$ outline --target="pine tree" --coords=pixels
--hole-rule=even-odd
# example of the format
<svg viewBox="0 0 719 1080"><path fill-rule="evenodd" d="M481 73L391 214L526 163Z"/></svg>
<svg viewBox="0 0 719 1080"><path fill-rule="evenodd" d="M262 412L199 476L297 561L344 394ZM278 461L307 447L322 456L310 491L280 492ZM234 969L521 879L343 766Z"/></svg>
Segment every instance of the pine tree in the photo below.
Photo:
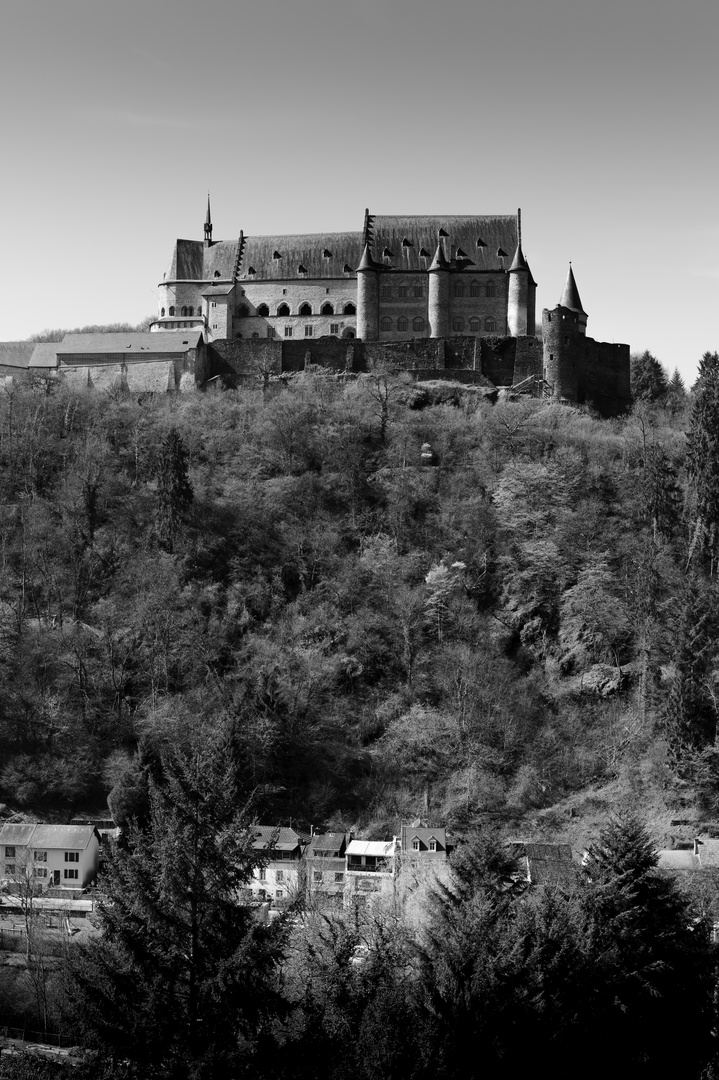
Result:
<svg viewBox="0 0 719 1080"><path fill-rule="evenodd" d="M173 426L163 442L159 457L157 476L158 481L157 500L157 531L161 545L169 552L173 552L176 535L193 499L193 492L188 475L188 453L177 430Z"/></svg>
<svg viewBox="0 0 719 1080"><path fill-rule="evenodd" d="M675 673L666 706L669 737L678 753L691 749L702 749L716 741L717 715L711 680L716 652L717 627L717 604L713 589L707 588L704 582L693 577L688 580L676 639L677 645L674 657Z"/></svg>
<svg viewBox="0 0 719 1080"><path fill-rule="evenodd" d="M77 1020L109 1054L140 1063L152 1074L163 1077L213 1077L223 1070L232 1076L269 1042L270 1025L282 1005L275 974L283 939L283 923L261 925L248 905L241 903L241 892L259 861L246 815L238 811L230 749L221 742L192 752L165 754L161 782L150 781L151 816L147 829L131 828L128 841L111 855L100 906L101 936L88 943L75 962L73 991Z"/></svg>
<svg viewBox="0 0 719 1080"><path fill-rule="evenodd" d="M719 353L706 352L700 362L698 379L694 389L695 396L691 418L691 429L688 435L687 468L695 498L694 535L690 552L690 558L696 554L702 558L705 568L713 574L719 547Z"/></svg>
<svg viewBox="0 0 719 1080"><path fill-rule="evenodd" d="M660 363L649 351L645 350L642 354L632 356L630 363L630 383L633 401L657 402L662 400L667 394L668 386L666 375Z"/></svg>

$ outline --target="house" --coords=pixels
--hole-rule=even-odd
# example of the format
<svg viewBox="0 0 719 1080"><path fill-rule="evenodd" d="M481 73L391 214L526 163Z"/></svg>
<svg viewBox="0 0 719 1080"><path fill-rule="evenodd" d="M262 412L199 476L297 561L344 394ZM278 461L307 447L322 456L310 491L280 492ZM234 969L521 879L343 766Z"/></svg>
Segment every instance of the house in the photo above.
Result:
<svg viewBox="0 0 719 1080"><path fill-rule="evenodd" d="M5 824L0 827L0 880L8 892L16 892L25 882L31 882L35 891L42 892L49 888L83 889L95 879L99 864L100 839L93 825L28 824Z"/></svg>
<svg viewBox="0 0 719 1080"><path fill-rule="evenodd" d="M378 841L352 840L346 847L346 879L345 902L365 903L374 893L387 893L393 886L393 882L397 869L398 840L394 838L390 841Z"/></svg>
<svg viewBox="0 0 719 1080"><path fill-rule="evenodd" d="M421 819L416 819L410 824L401 826L400 846L403 864L416 869L431 863L446 862L448 855L446 828L442 827L427 827Z"/></svg>
<svg viewBox="0 0 719 1080"><path fill-rule="evenodd" d="M291 899L303 888L305 871L304 852L309 838L290 828L258 825L253 828L253 849L262 856L262 864L254 869L252 878L246 888L250 899L258 901L269 901L274 904Z"/></svg>
<svg viewBox="0 0 719 1080"><path fill-rule="evenodd" d="M508 847L517 860L521 875L529 884L538 885L568 883L574 880L575 872L571 846L567 844L517 841L509 841Z"/></svg>
<svg viewBox="0 0 719 1080"><path fill-rule="evenodd" d="M345 888L346 878L346 849L351 839L350 834L339 832L313 834L305 853L307 868L306 874L307 894L308 899L321 906L328 906L341 903Z"/></svg>

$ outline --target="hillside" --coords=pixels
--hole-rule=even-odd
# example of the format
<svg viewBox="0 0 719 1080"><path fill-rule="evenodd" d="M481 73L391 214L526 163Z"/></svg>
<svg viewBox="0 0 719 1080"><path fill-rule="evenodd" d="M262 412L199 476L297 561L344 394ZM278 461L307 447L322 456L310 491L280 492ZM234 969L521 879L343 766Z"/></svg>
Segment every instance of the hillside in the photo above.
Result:
<svg viewBox="0 0 719 1080"><path fill-rule="evenodd" d="M144 778L164 744L189 742L218 725L229 732L260 820L362 830L366 836L393 835L400 821L422 812L460 835L490 821L507 832L587 839L620 804L641 805L660 840L676 818L712 820L715 795L706 775L708 737L684 739L676 697L702 612L705 630L716 613L713 578L702 576L692 546L695 513L685 471L689 405L641 406L628 419L604 421L576 409L524 399L490 405L469 388L423 388L382 373L346 382L318 371L236 392L141 399L18 388L0 398L0 508L3 546L0 573L0 798L13 808L55 820L102 808L108 795L119 818L142 811ZM704 642L698 709L712 726L715 645Z"/></svg>

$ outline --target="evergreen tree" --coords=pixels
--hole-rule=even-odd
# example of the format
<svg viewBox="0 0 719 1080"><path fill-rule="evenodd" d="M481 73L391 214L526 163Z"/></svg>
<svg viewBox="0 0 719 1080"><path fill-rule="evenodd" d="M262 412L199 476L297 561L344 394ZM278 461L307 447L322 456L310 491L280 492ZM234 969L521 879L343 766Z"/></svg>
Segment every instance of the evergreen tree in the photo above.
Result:
<svg viewBox="0 0 719 1080"><path fill-rule="evenodd" d="M668 385L666 375L660 363L649 351L645 350L642 354L631 356L630 367L630 383L632 396L634 401L657 402L662 400L667 395Z"/></svg>
<svg viewBox="0 0 719 1080"><path fill-rule="evenodd" d="M696 553L703 556L704 563L710 574L714 573L714 567L719 547L719 353L706 352L700 362L698 379L694 389L695 396L691 417L691 429L688 435L687 467L695 498L695 525L690 557Z"/></svg>
<svg viewBox="0 0 719 1080"><path fill-rule="evenodd" d="M717 628L717 608L714 590L706 587L704 583L693 577L688 580L677 636L677 648L674 656L675 672L666 708L669 737L679 753L691 749L701 749L713 743L716 737L717 715L711 679L716 652Z"/></svg>
<svg viewBox="0 0 719 1080"><path fill-rule="evenodd" d="M165 439L160 450L157 474L158 487L157 492L157 530L161 545L169 552L173 551L177 532L193 500L193 492L188 475L188 453L176 428L172 427Z"/></svg>
<svg viewBox="0 0 719 1080"><path fill-rule="evenodd" d="M241 903L241 892L259 861L246 815L239 811L230 748L220 742L192 752L165 754L161 782L149 781L151 814L147 829L131 828L127 843L111 854L99 907L102 935L84 946L75 962L73 990L77 1022L111 1056L129 1059L159 1077L209 1077L232 1074L268 1051L272 1021L282 1006L275 975L283 940L283 922L262 926L249 905Z"/></svg>

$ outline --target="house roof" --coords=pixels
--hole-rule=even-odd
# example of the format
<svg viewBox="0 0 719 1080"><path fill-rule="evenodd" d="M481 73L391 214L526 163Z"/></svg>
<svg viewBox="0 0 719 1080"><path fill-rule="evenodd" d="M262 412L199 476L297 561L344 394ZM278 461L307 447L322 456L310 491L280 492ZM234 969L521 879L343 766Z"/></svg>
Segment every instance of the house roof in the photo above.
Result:
<svg viewBox="0 0 719 1080"><path fill-rule="evenodd" d="M402 827L403 837L406 837L410 841L417 837L426 846L431 839L436 839L438 847L446 848L446 827L431 828L423 826L410 825Z"/></svg>
<svg viewBox="0 0 719 1080"><path fill-rule="evenodd" d="M301 836L291 828L258 825L253 828L253 847L258 850L265 849L283 851L293 851L303 842Z"/></svg>
<svg viewBox="0 0 719 1080"><path fill-rule="evenodd" d="M36 848L85 850L95 834L93 825L60 825L39 823L18 825L7 824L0 827L0 845L30 846Z"/></svg>
<svg viewBox="0 0 719 1080"><path fill-rule="evenodd" d="M68 354L82 354L121 353L126 354L169 353L176 354L198 346L202 336L200 329L189 329L183 332L127 332L105 333L66 334L62 342L56 346L57 355L60 359Z"/></svg>
<svg viewBox="0 0 719 1080"><path fill-rule="evenodd" d="M28 367L35 368L56 368L58 363L57 352L60 342L36 342Z"/></svg>
<svg viewBox="0 0 719 1080"><path fill-rule="evenodd" d="M393 854L394 850L394 841L376 841L352 840L345 851L349 855L361 855L377 857L387 857Z"/></svg>
<svg viewBox="0 0 719 1080"><path fill-rule="evenodd" d="M701 868L701 864L700 857L694 854L693 849L665 849L657 852L657 868L667 870L693 870Z"/></svg>
<svg viewBox="0 0 719 1080"><path fill-rule="evenodd" d="M316 834L312 836L311 845L313 851L334 851L341 850L345 842L345 834L341 832L333 832L325 834Z"/></svg>
<svg viewBox="0 0 719 1080"><path fill-rule="evenodd" d="M363 233L348 232L344 233L260 236L245 236L241 263L238 276L243 281L278 279L301 279L298 267L303 266L308 278L344 278L344 268L347 264L353 273L360 263L363 252ZM250 274L250 267L256 272Z"/></svg>
<svg viewBox="0 0 719 1080"><path fill-rule="evenodd" d="M499 270L508 264L509 254L514 252L518 244L517 215L500 215L479 216L473 215L421 216L372 215L370 219L373 238L373 252L376 258L388 247L395 257L389 262L398 269L425 269L427 259L421 259L419 253L422 248L432 253L436 252L440 235L445 236L444 245L445 253L449 258L460 249L465 253L460 262L470 270ZM508 254L502 257L497 253L501 250Z"/></svg>
<svg viewBox="0 0 719 1080"><path fill-rule="evenodd" d="M26 341L8 341L6 342L0 342L0 367L5 366L23 369L27 367L37 343Z"/></svg>

